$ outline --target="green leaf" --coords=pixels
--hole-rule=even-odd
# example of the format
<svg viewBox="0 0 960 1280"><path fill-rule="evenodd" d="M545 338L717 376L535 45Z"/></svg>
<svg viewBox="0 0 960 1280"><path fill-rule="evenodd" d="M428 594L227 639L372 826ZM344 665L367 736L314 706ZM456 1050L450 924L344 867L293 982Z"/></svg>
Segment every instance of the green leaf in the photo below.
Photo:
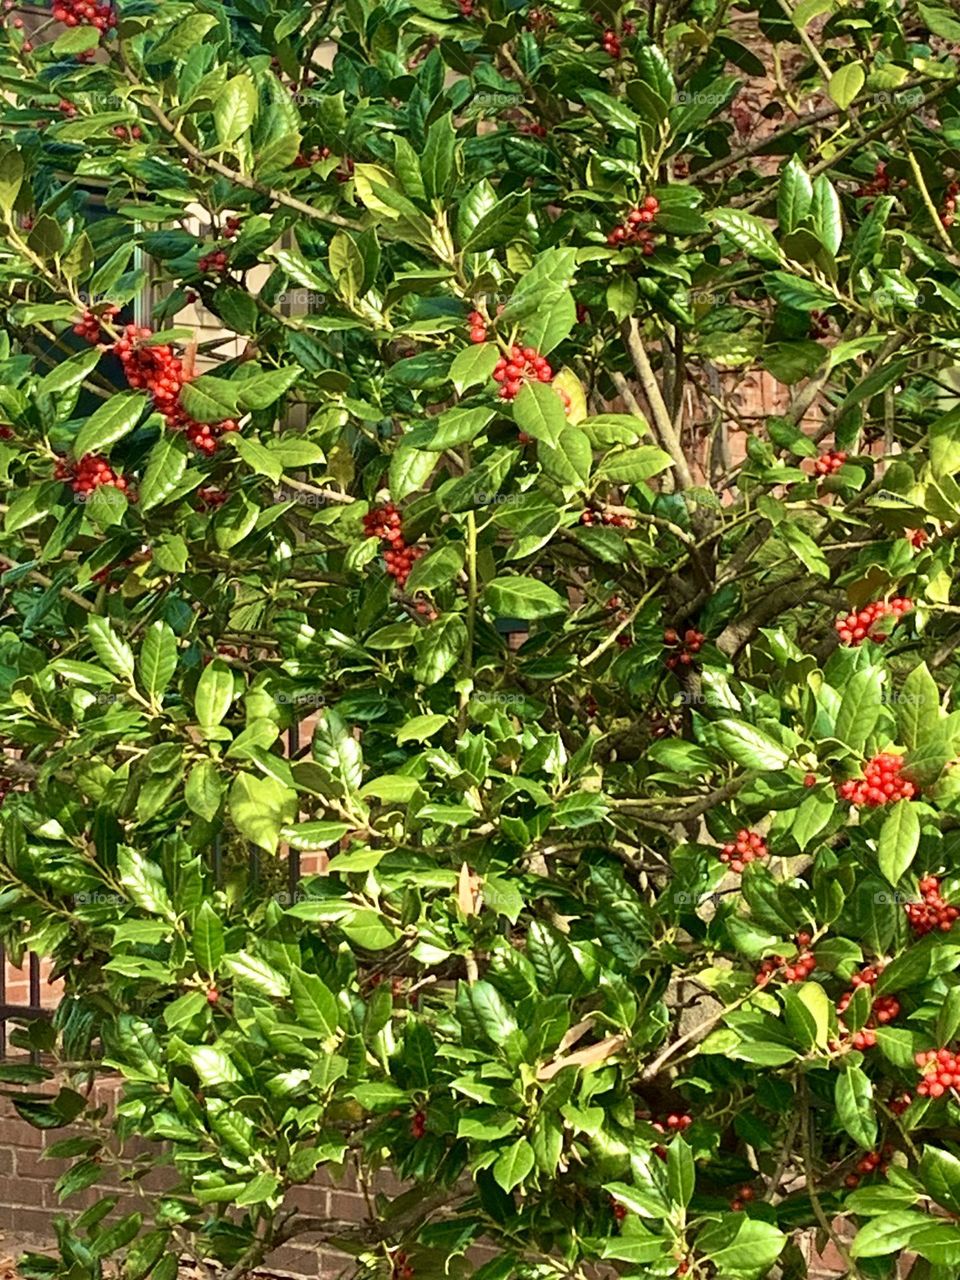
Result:
<svg viewBox="0 0 960 1280"><path fill-rule="evenodd" d="M183 18L165 31L161 37L148 52L145 59L147 65L154 65L167 61L179 60L189 54L191 50L205 42L204 38L217 24L217 18L210 14L194 13Z"/></svg>
<svg viewBox="0 0 960 1280"><path fill-rule="evenodd" d="M192 767L188 776L185 787L185 799L190 810L211 823L219 811L224 789L224 785L217 765L211 760L201 760Z"/></svg>
<svg viewBox="0 0 960 1280"><path fill-rule="evenodd" d="M279 368L268 370L260 370L230 385L235 387L240 408L249 411L257 411L265 409L276 402L302 375L303 371L299 365L286 365Z"/></svg>
<svg viewBox="0 0 960 1280"><path fill-rule="evenodd" d="M854 673L847 683L838 713L834 733L839 740L859 753L873 732L881 713L883 696L883 672L878 668L865 668Z"/></svg>
<svg viewBox="0 0 960 1280"><path fill-rule="evenodd" d="M97 47L100 42L100 34L98 30L89 25L84 24L76 26L61 33L54 42L52 52L58 57L66 57L86 52Z"/></svg>
<svg viewBox="0 0 960 1280"><path fill-rule="evenodd" d="M259 957L243 951L227 955L223 958L223 966L237 982L272 998L286 998L289 994L289 985L285 976Z"/></svg>
<svg viewBox="0 0 960 1280"><path fill-rule="evenodd" d="M363 279L364 269L363 258L353 238L344 231L338 231L331 239L328 252L328 263L337 291L348 303L356 301Z"/></svg>
<svg viewBox="0 0 960 1280"><path fill-rule="evenodd" d="M528 233L527 222L530 206L530 192L518 192L507 195L483 215L469 233L463 245L464 252L475 252L502 247L517 239L526 238Z"/></svg>
<svg viewBox="0 0 960 1280"><path fill-rule="evenodd" d="M533 1149L527 1139L521 1138L503 1151L499 1156L493 1166L493 1177L500 1187L508 1193L521 1183L533 1170L535 1161Z"/></svg>
<svg viewBox="0 0 960 1280"><path fill-rule="evenodd" d="M204 901L200 906L194 918L192 932L192 941L194 957L201 970L210 977L214 977L224 953L224 929L219 917L209 901Z"/></svg>
<svg viewBox="0 0 960 1280"><path fill-rule="evenodd" d="M465 553L462 543L443 543L416 562L406 581L406 590L410 594L420 591L433 591L453 581L460 573L464 563Z"/></svg>
<svg viewBox="0 0 960 1280"><path fill-rule="evenodd" d="M430 738L449 722L449 716L437 714L427 714L413 717L405 722L403 726L397 731L396 740L399 745L408 741L423 742Z"/></svg>
<svg viewBox="0 0 960 1280"><path fill-rule="evenodd" d="M220 725L234 698L234 677L230 667L220 659L216 659L204 668L197 686L194 702L198 723L205 731Z"/></svg>
<svg viewBox="0 0 960 1280"><path fill-rule="evenodd" d="M132 430L138 421L148 398L141 392L131 392L113 396L96 410L80 430L74 442L73 451L75 457L80 458L87 454L98 454Z"/></svg>
<svg viewBox="0 0 960 1280"><path fill-rule="evenodd" d="M454 173L456 148L456 133L450 112L433 121L429 129L420 163L421 173L427 196L435 199L443 196Z"/></svg>
<svg viewBox="0 0 960 1280"><path fill-rule="evenodd" d="M459 352L453 361L450 370L450 377L459 395L472 387L489 381L500 356L500 352L495 343L483 343L469 346Z"/></svg>
<svg viewBox="0 0 960 1280"><path fill-rule="evenodd" d="M835 104L843 110L847 109L853 102L859 94L865 83L866 75L864 68L860 62L852 62L841 68L832 74L827 86L827 92Z"/></svg>
<svg viewBox="0 0 960 1280"><path fill-rule="evenodd" d="M783 261L783 255L772 233L766 223L754 215L734 209L721 209L713 212L709 217L733 243L737 248L758 260L779 263Z"/></svg>
<svg viewBox="0 0 960 1280"><path fill-rule="evenodd" d="M467 628L462 618L455 614L447 614L423 628L417 641L417 659L413 674L418 682L428 687L434 684L454 669L467 643Z"/></svg>
<svg viewBox="0 0 960 1280"><path fill-rule="evenodd" d="M915 808L909 801L901 801L890 807L878 839L878 863L881 871L890 885L896 887L902 877L911 866L918 850L920 838L920 821Z"/></svg>
<svg viewBox="0 0 960 1280"><path fill-rule="evenodd" d="M335 997L320 978L296 968L291 973L290 984L294 1011L301 1025L322 1032L325 1037L334 1037L338 1032L338 1015Z"/></svg>
<svg viewBox="0 0 960 1280"><path fill-rule="evenodd" d="M193 380L184 383L180 392L180 403L190 416L200 423L218 423L225 420L236 418L239 412L239 397L243 385L210 375L203 375Z"/></svg>
<svg viewBox="0 0 960 1280"><path fill-rule="evenodd" d="M272 777L257 778L241 771L236 777L230 789L228 805L230 814L240 834L260 848L271 854L276 852L282 827L294 819L296 812L296 793Z"/></svg>
<svg viewBox="0 0 960 1280"><path fill-rule="evenodd" d="M778 221L781 232L787 234L795 230L807 216L811 209L814 186L797 156L792 156L781 172L778 194Z"/></svg>
<svg viewBox="0 0 960 1280"><path fill-rule="evenodd" d="M251 79L245 74L239 74L230 79L217 92L214 105L214 121L218 138L222 145L228 146L239 140L252 124L257 112L257 92Z"/></svg>
<svg viewBox="0 0 960 1280"><path fill-rule="evenodd" d="M361 909L354 912L347 918L341 921L339 926L350 941L365 950L380 951L392 946L399 940L400 934L374 910Z"/></svg>
<svg viewBox="0 0 960 1280"><path fill-rule="evenodd" d="M254 473L266 476L275 483L279 481L283 473L284 465L276 455L255 440L246 438L238 433L230 433L228 439L243 460Z"/></svg>
<svg viewBox="0 0 960 1280"><path fill-rule="evenodd" d="M176 918L159 866L147 861L139 851L122 845L116 854L120 882L134 903L149 914L160 915L171 921Z"/></svg>
<svg viewBox="0 0 960 1280"><path fill-rule="evenodd" d="M87 630L90 641L98 657L105 667L115 675L132 683L135 666L133 651L128 644L117 635L111 623L107 618L93 616L88 619Z"/></svg>
<svg viewBox="0 0 960 1280"><path fill-rule="evenodd" d="M151 451L139 492L139 510L144 512L162 504L174 491L180 483L188 464L187 444L182 435L164 430Z"/></svg>
<svg viewBox="0 0 960 1280"><path fill-rule="evenodd" d="M260 508L248 497L246 492L237 491L216 515L213 532L216 545L221 551L228 551L244 541L255 529L260 515Z"/></svg>
<svg viewBox="0 0 960 1280"><path fill-rule="evenodd" d="M391 455L389 471L389 487L392 500L398 502L424 487L437 465L437 456L432 452L410 447L402 443Z"/></svg>
<svg viewBox="0 0 960 1280"><path fill-rule="evenodd" d="M754 726L731 719L722 719L717 721L714 727L718 746L733 760L744 767L769 771L782 769L788 764L790 756L776 741Z"/></svg>
<svg viewBox="0 0 960 1280"><path fill-rule="evenodd" d="M873 1105L873 1087L870 1078L858 1067L850 1066L838 1074L835 1089L835 1101L838 1119L855 1143L863 1149L872 1150L877 1139L877 1120Z"/></svg>
<svg viewBox="0 0 960 1280"><path fill-rule="evenodd" d="M685 1208L691 1201L695 1187L696 1173L692 1150L683 1137L678 1135L669 1143L667 1159L667 1180L671 1203Z"/></svg>
<svg viewBox="0 0 960 1280"><path fill-rule="evenodd" d="M157 702L166 690L177 666L177 642L174 633L168 624L159 620L154 622L147 628L141 648L137 669L141 688L153 702Z"/></svg>
<svg viewBox="0 0 960 1280"><path fill-rule="evenodd" d="M202 1086L207 1089L234 1082L240 1079L239 1073L225 1050L218 1045L202 1045L188 1048L189 1058Z"/></svg>
<svg viewBox="0 0 960 1280"><path fill-rule="evenodd" d="M810 535L796 525L788 521L784 521L776 528L776 536L782 540L809 572L825 578L830 578L830 568L822 551Z"/></svg>
<svg viewBox="0 0 960 1280"><path fill-rule="evenodd" d="M602 462L597 471L597 478L616 484L628 484L637 483L662 473L671 466L670 456L664 451L653 445L642 445L609 454Z"/></svg>
<svg viewBox="0 0 960 1280"><path fill-rule="evenodd" d="M12 149L5 149L0 158L0 209L6 216L10 214L21 188L24 174L24 168L23 159L19 151Z"/></svg>
<svg viewBox="0 0 960 1280"><path fill-rule="evenodd" d="M895 1210L886 1212L867 1223L861 1228L853 1242L850 1251L854 1259L882 1257L892 1254L900 1254L910 1249L918 1230L931 1223L931 1219L925 1214L906 1210L900 1211Z"/></svg>
<svg viewBox="0 0 960 1280"><path fill-rule="evenodd" d="M494 411L490 408L451 408L403 436L404 443L411 444L420 449L429 449L434 453L442 453L447 449L456 449L458 445L468 443L494 419Z"/></svg>
<svg viewBox="0 0 960 1280"><path fill-rule="evenodd" d="M813 183L811 214L813 226L818 239L832 255L836 255L840 248L843 236L843 229L840 200L835 188L825 174L820 174Z"/></svg>
<svg viewBox="0 0 960 1280"><path fill-rule="evenodd" d="M484 603L495 616L502 618L515 618L525 620L533 620L567 612L568 604L554 589L538 579L517 575L499 577L488 583L483 592Z"/></svg>
<svg viewBox="0 0 960 1280"><path fill-rule="evenodd" d="M787 1237L770 1222L738 1213L723 1215L718 1222L709 1223L696 1238L696 1249L717 1267L719 1275L737 1280L765 1275L779 1256L787 1242Z"/></svg>
<svg viewBox="0 0 960 1280"><path fill-rule="evenodd" d="M935 976L955 970L960 964L960 942L938 933L914 944L886 965L880 974L875 989L875 995L883 995L918 986Z"/></svg>
<svg viewBox="0 0 960 1280"><path fill-rule="evenodd" d="M518 1030L517 1021L497 989L484 979L460 988L459 998L465 1000L470 1012L485 1035L494 1044L501 1044L512 1034Z"/></svg>
<svg viewBox="0 0 960 1280"><path fill-rule="evenodd" d="M935 35L947 40L960 41L960 19L945 6L922 3L918 3L917 8L922 20L930 31Z"/></svg>
<svg viewBox="0 0 960 1280"><path fill-rule="evenodd" d="M938 1203L955 1215L960 1213L960 1158L950 1152L929 1144L924 1149L919 1168L919 1175L928 1194Z"/></svg>
<svg viewBox="0 0 960 1280"><path fill-rule="evenodd" d="M526 382L514 402L514 417L519 429L535 439L556 447L567 422L562 403L556 391L551 387L542 383Z"/></svg>

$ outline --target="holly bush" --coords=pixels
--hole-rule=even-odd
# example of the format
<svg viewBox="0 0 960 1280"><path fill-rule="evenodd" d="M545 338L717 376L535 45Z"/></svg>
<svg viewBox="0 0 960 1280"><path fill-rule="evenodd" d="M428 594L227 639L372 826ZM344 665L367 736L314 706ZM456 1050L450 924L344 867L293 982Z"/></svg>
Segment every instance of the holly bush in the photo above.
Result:
<svg viewBox="0 0 960 1280"><path fill-rule="evenodd" d="M4 739L0 935L13 958L44 956L65 992L53 1020L26 1020L1 1078L23 1117L53 1134L63 1200L87 1192L84 1212L59 1221L61 1258L29 1258L28 1275L174 1280L180 1255L217 1261L237 1280L292 1238L339 1251L346 1274L370 1277L804 1277L810 1252L832 1241L852 1277L893 1277L901 1253L920 1255L913 1276L947 1280L960 1269L960 879L955 544L960 525L958 187L960 20L938 0L650 0L636 8L571 0L354 0L341 4L59 1L24 16L6 0L2 59L0 463L4 480L0 732ZM359 1223L304 1212L302 1188L322 1177L363 1188L368 1212ZM93 1193L112 1170L138 1201ZM113 1108L91 1087L103 1076L123 1082Z"/></svg>

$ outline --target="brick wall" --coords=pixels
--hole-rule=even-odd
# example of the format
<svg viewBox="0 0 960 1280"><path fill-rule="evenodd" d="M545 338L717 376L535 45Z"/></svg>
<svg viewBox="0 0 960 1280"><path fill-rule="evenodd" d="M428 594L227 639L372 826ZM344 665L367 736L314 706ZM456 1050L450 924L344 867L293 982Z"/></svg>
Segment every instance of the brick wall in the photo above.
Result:
<svg viewBox="0 0 960 1280"><path fill-rule="evenodd" d="M21 1119L8 1099L0 1101L0 1236L3 1242L0 1254L14 1257L26 1250L51 1251L54 1238L52 1220L58 1212L71 1216L108 1194L121 1194L117 1213L141 1210L148 1221L150 1209L143 1197L155 1197L170 1185L175 1175L169 1170L160 1170L142 1181L136 1189L119 1186L107 1169L102 1182L60 1204L55 1189L56 1179L69 1167L70 1161L51 1159L44 1154L51 1145L71 1135L72 1130L39 1131ZM333 1217L352 1222L362 1222L367 1214L364 1198L348 1178L340 1185L328 1176L320 1176L299 1190L290 1202L311 1216ZM348 1260L344 1256L320 1249L308 1236L301 1241L292 1241L273 1252L263 1269L312 1280L328 1280L341 1275ZM111 1102L117 1093L117 1081L103 1081L95 1091L95 1102ZM383 1179L378 1188L389 1196L400 1188L389 1179ZM147 1146L129 1144L124 1154L130 1157Z"/></svg>

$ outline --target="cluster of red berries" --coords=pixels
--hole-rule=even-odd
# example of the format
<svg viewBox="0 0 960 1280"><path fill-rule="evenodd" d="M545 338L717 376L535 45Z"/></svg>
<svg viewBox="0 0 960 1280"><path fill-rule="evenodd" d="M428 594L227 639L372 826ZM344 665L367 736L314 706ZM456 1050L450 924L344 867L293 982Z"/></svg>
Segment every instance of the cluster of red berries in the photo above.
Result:
<svg viewBox="0 0 960 1280"><path fill-rule="evenodd" d="M944 204L940 213L941 223L945 228L949 228L954 224L956 213L957 199L960 194L960 182L952 181L947 188Z"/></svg>
<svg viewBox="0 0 960 1280"><path fill-rule="evenodd" d="M223 230L223 234L226 239L234 239L239 233L241 225L241 221L239 217L233 216L227 216Z"/></svg>
<svg viewBox="0 0 960 1280"><path fill-rule="evenodd" d="M426 1132L426 1123L427 1119L426 1114L423 1110L418 1110L411 1119L410 1128L411 1135L418 1140L422 1138Z"/></svg>
<svg viewBox="0 0 960 1280"><path fill-rule="evenodd" d="M645 256L649 256L654 252L655 238L649 227L654 222L660 207L659 202L653 195L647 195L639 205L628 213L623 223L615 227L608 233L607 242L612 246L639 244Z"/></svg>
<svg viewBox="0 0 960 1280"><path fill-rule="evenodd" d="M434 621L439 617L439 613L428 599L418 596L414 603L414 607L417 613L426 618L427 621Z"/></svg>
<svg viewBox="0 0 960 1280"><path fill-rule="evenodd" d="M545 138L548 133L546 126L538 122L524 122L518 125L518 132L523 135L541 138Z"/></svg>
<svg viewBox="0 0 960 1280"><path fill-rule="evenodd" d="M945 902L940 893L940 880L936 877L928 874L919 881L919 890L922 896L922 902L905 904L905 909L911 928L916 936L921 936L934 931L949 932L960 914L960 909Z"/></svg>
<svg viewBox="0 0 960 1280"><path fill-rule="evenodd" d="M236 648L222 644L217 644L216 651L217 656L229 659L240 659L242 656L241 652ZM209 665L210 662L214 661L214 654L205 652L202 656L202 662L204 666Z"/></svg>
<svg viewBox="0 0 960 1280"><path fill-rule="evenodd" d="M745 864L768 857L768 848L762 836L745 828L737 832L735 841L724 843L718 856L721 861L730 865L731 870L737 873L743 872Z"/></svg>
<svg viewBox="0 0 960 1280"><path fill-rule="evenodd" d="M763 986L778 972L786 982L805 982L816 967L817 962L815 955L807 950L813 938L808 932L801 932L796 937L796 943L800 950L797 956L790 960L781 955L765 958L761 963L760 969L755 976L755 985ZM748 857L746 861L754 860Z"/></svg>
<svg viewBox="0 0 960 1280"><path fill-rule="evenodd" d="M876 1029L878 1025L885 1025L895 1019L901 1011L900 1001L894 996L880 996L873 999L871 1014L862 1028L852 1034L851 1043L854 1049L861 1050L876 1047ZM838 1020L842 1023L842 1017L854 996L856 989L864 986L872 990L878 979L880 970L874 966L868 966L851 978L852 989L842 995L837 1004ZM830 1046L839 1050L839 1044Z"/></svg>
<svg viewBox="0 0 960 1280"><path fill-rule="evenodd" d="M604 51L612 58L619 59L622 54L622 47L621 40L616 31L612 29L606 29L603 34L601 43ZM629 37L634 36L636 29L635 24L627 19L622 26L622 36Z"/></svg>
<svg viewBox="0 0 960 1280"><path fill-rule="evenodd" d="M227 270L229 262L228 253L224 250L218 250L200 257L198 261L198 269L202 272L219 273Z"/></svg>
<svg viewBox="0 0 960 1280"><path fill-rule="evenodd" d="M945 1047L938 1050L920 1051L915 1056L915 1061L921 1072L921 1080L917 1087L917 1095L924 1097L939 1098L949 1089L960 1089L960 1055Z"/></svg>
<svg viewBox="0 0 960 1280"><path fill-rule="evenodd" d="M122 336L111 349L122 363L129 386L149 391L156 408L164 418L169 429L183 431L192 445L202 452L212 454L217 448L217 441L222 434L239 430L238 424L233 418L212 424L201 424L192 419L178 403L183 383L188 380L181 361L167 344L146 345L145 340L152 336L151 329L130 324L125 327Z"/></svg>
<svg viewBox="0 0 960 1280"><path fill-rule="evenodd" d="M864 805L875 807L905 799L913 799L917 793L915 785L901 775L904 761L902 756L889 752L883 752L865 762L862 779L849 779L840 783L837 788L839 797L855 805Z"/></svg>
<svg viewBox="0 0 960 1280"><path fill-rule="evenodd" d="M77 462L60 459L56 462L54 479L68 482L77 495L86 495L103 486L111 487L125 493L128 487L126 478L114 472L107 458L98 455L86 454Z"/></svg>
<svg viewBox="0 0 960 1280"><path fill-rule="evenodd" d="M905 536L910 545L916 549L923 549L927 544L929 540L929 534L924 528L917 528L905 531Z"/></svg>
<svg viewBox="0 0 960 1280"><path fill-rule="evenodd" d="M471 343L479 344L487 341L487 335L486 320L479 311L475 311L470 312L467 318L470 328L470 332L469 336Z"/></svg>
<svg viewBox="0 0 960 1280"><path fill-rule="evenodd" d="M58 104L57 110L69 119L75 118L78 113L78 109L76 105L70 101L65 99L61 99Z"/></svg>
<svg viewBox="0 0 960 1280"><path fill-rule="evenodd" d="M747 1184L740 1186L735 1196L730 1202L730 1209L734 1212L740 1212L745 1208L745 1204L755 1199L756 1193L754 1189Z"/></svg>
<svg viewBox="0 0 960 1280"><path fill-rule="evenodd" d="M528 11L527 20L527 25L530 30L543 32L553 29L556 25L556 19L554 15L551 11L537 8L534 8Z"/></svg>
<svg viewBox="0 0 960 1280"><path fill-rule="evenodd" d="M666 658L665 663L668 669L675 670L679 667L692 665L695 659L695 655L699 653L706 639L706 635L693 628L686 629L682 637L674 628L667 628L663 634L663 642L665 647L679 650Z"/></svg>
<svg viewBox="0 0 960 1280"><path fill-rule="evenodd" d="M892 626L915 607L911 599L898 597L887 601L877 601L867 605L860 611L852 611L845 615L840 615L835 622L835 628L842 643L851 646L858 646L868 639L882 643L887 637L886 629L882 632L874 632L873 628L883 619L889 619Z"/></svg>
<svg viewBox="0 0 960 1280"><path fill-rule="evenodd" d="M829 315L825 312L821 311L812 311L809 316L809 335L813 340L822 339L830 336L831 331Z"/></svg>
<svg viewBox="0 0 960 1280"><path fill-rule="evenodd" d="M611 1195L610 1200L611 1209L614 1217L617 1222L621 1222L628 1216L628 1209Z"/></svg>
<svg viewBox="0 0 960 1280"><path fill-rule="evenodd" d="M630 518L623 514L605 511L599 511L589 508L581 513L579 524L590 526L601 524L605 526L632 528Z"/></svg>
<svg viewBox="0 0 960 1280"><path fill-rule="evenodd" d="M893 1114L898 1116L903 1114L910 1106L913 1100L912 1096L908 1091L891 1098L888 1103L888 1108Z"/></svg>
<svg viewBox="0 0 960 1280"><path fill-rule="evenodd" d="M554 372L548 360L537 352L535 348L512 346L509 358L505 356L499 359L493 371L493 379L501 385L499 394L502 399L512 400L517 396L524 382L528 380L548 383L553 380Z"/></svg>
<svg viewBox="0 0 960 1280"><path fill-rule="evenodd" d="M329 157L332 153L330 148L313 146L309 152L302 152L298 154L293 163L295 168L307 168Z"/></svg>
<svg viewBox="0 0 960 1280"><path fill-rule="evenodd" d="M890 752L882 752L864 764L863 779L848 780L838 785L838 795L856 805L867 805L873 807L914 798L918 793L916 784L901 775L904 764L904 757Z"/></svg>
<svg viewBox="0 0 960 1280"><path fill-rule="evenodd" d="M56 0L52 12L53 19L69 27L84 25L93 26L102 32L117 26L117 15L112 3L95 3L90 0Z"/></svg>
<svg viewBox="0 0 960 1280"><path fill-rule="evenodd" d="M844 1180L846 1187L853 1189L859 1185L861 1176L867 1176L879 1170L883 1174L887 1174L889 1167L889 1158L892 1154L892 1148L887 1144L881 1153L876 1151L868 1153L859 1160L856 1166L857 1172L847 1175Z"/></svg>
<svg viewBox="0 0 960 1280"><path fill-rule="evenodd" d="M391 1270L391 1280L412 1280L415 1274L415 1270L409 1261L408 1256L404 1251L399 1251L392 1257Z"/></svg>
<svg viewBox="0 0 960 1280"><path fill-rule="evenodd" d="M887 194L891 188L891 179L887 171L886 161L879 161L875 167L873 177L870 181L861 184L854 193L858 197L873 197L879 195ZM901 190L909 184L905 179L900 179L897 185Z"/></svg>
<svg viewBox="0 0 960 1280"><path fill-rule="evenodd" d="M663 1121L652 1121L652 1128L659 1134L673 1133L683 1133L693 1122L693 1117L685 1113L669 1113ZM667 1149L659 1144L653 1148L653 1153L663 1160L667 1160ZM639 1118L645 1118L642 1114Z"/></svg>
<svg viewBox="0 0 960 1280"><path fill-rule="evenodd" d="M104 335L101 328L101 319L109 321L119 314L120 307L112 304L102 308L102 314L100 318L87 308L83 313L80 320L73 325L73 333L94 345L104 340Z"/></svg>
<svg viewBox="0 0 960 1280"><path fill-rule="evenodd" d="M215 510L228 500L229 494L216 486L202 486L197 490L198 510Z"/></svg>
<svg viewBox="0 0 960 1280"><path fill-rule="evenodd" d="M817 458L814 465L815 474L819 476L828 476L839 470L847 462L848 454L843 451L827 451Z"/></svg>
<svg viewBox="0 0 960 1280"><path fill-rule="evenodd" d="M383 555L387 573L395 579L399 588L403 587L416 560L425 553L423 548L407 545L403 537L401 516L394 504L390 503L382 507L375 508L363 516L364 532L369 537L376 537L388 546Z"/></svg>
<svg viewBox="0 0 960 1280"><path fill-rule="evenodd" d="M117 124L112 130L113 135L119 139L125 141L141 140L143 136L140 126L136 125L129 127Z"/></svg>

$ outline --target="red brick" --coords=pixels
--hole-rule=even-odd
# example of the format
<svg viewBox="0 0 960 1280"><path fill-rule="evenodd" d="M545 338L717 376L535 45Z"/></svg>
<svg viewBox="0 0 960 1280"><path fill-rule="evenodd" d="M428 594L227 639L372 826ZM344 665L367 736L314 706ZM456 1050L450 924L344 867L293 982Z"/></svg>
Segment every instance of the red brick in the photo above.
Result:
<svg viewBox="0 0 960 1280"><path fill-rule="evenodd" d="M0 1147L27 1147L40 1150L42 1141L41 1132L18 1118L0 1118Z"/></svg>
<svg viewBox="0 0 960 1280"><path fill-rule="evenodd" d="M359 1222L367 1218L367 1210L365 1200L360 1192L346 1189L337 1189L329 1191L329 1207L328 1212L331 1217L342 1219L352 1222Z"/></svg>
<svg viewBox="0 0 960 1280"><path fill-rule="evenodd" d="M68 1162L63 1160L56 1160L43 1156L38 1150L17 1147L15 1151L16 1174L21 1178L28 1179L39 1179L45 1181L54 1181L68 1166Z"/></svg>
<svg viewBox="0 0 960 1280"><path fill-rule="evenodd" d="M264 1269L292 1272L299 1276L308 1277L312 1280L320 1275L320 1251L315 1247L288 1244L272 1252L265 1261Z"/></svg>

